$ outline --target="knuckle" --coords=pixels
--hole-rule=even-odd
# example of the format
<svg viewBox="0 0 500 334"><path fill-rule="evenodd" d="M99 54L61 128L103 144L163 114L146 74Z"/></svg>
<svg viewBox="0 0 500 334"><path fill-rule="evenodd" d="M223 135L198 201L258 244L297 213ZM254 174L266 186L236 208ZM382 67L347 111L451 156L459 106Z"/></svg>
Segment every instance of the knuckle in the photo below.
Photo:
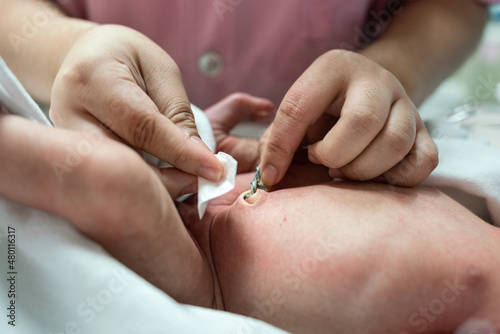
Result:
<svg viewBox="0 0 500 334"><path fill-rule="evenodd" d="M241 92L238 92L231 94L228 99L228 105L232 108L238 112L246 113L247 112L251 110L253 98L251 95Z"/></svg>
<svg viewBox="0 0 500 334"><path fill-rule="evenodd" d="M306 117L306 111L303 105L308 105L304 102L305 97L297 95L296 93L291 93L285 99L280 106L280 111L290 123L297 124L303 123L307 120Z"/></svg>
<svg viewBox="0 0 500 334"><path fill-rule="evenodd" d="M94 76L95 68L92 68L88 62L83 61L79 61L63 67L60 69L55 78L52 90L52 94L59 94L63 93L71 98L80 101L86 107L92 100L94 98L91 93L92 83Z"/></svg>
<svg viewBox="0 0 500 334"><path fill-rule="evenodd" d="M376 110L372 107L358 107L350 109L348 113L347 112L345 116L354 130L359 133L362 134L373 131L373 129L378 128L382 121Z"/></svg>
<svg viewBox="0 0 500 334"><path fill-rule="evenodd" d="M168 67L166 68L168 76L174 78L178 80L182 80L182 73L179 67L175 62L174 60L169 57L168 58ZM165 51L161 50L162 54Z"/></svg>
<svg viewBox="0 0 500 334"><path fill-rule="evenodd" d="M265 144L267 148L269 156L274 157L272 158L276 159L276 157L287 157L289 154L288 150L287 150L280 145L278 143L282 141L272 141L268 140Z"/></svg>
<svg viewBox="0 0 500 334"><path fill-rule="evenodd" d="M83 86L87 85L90 81L92 72L90 67L88 63L83 61L81 62L76 62L68 66L63 67L58 73L57 76L64 84L74 86Z"/></svg>
<svg viewBox="0 0 500 334"><path fill-rule="evenodd" d="M436 151L429 155L429 160L432 171L433 170L439 165L439 155L436 147Z"/></svg>
<svg viewBox="0 0 500 334"><path fill-rule="evenodd" d="M433 142L427 144L417 151L412 151L399 163L389 171L384 174L390 184L406 187L411 187L425 180L437 166L439 162L439 157L437 148Z"/></svg>
<svg viewBox="0 0 500 334"><path fill-rule="evenodd" d="M149 113L147 114L136 114L129 118L129 132L131 140L131 144L135 147L147 151L153 146L153 141L155 137L156 133L156 120L154 115Z"/></svg>
<svg viewBox="0 0 500 334"><path fill-rule="evenodd" d="M398 185L408 187L413 186L425 180L437 166L439 162L438 150L433 141L428 141L415 151L412 151L399 165L399 170L393 176Z"/></svg>
<svg viewBox="0 0 500 334"><path fill-rule="evenodd" d="M328 51L321 56L320 59L327 59L327 66L330 68L341 69L355 62L359 56L357 53L351 51L340 49L334 49Z"/></svg>
<svg viewBox="0 0 500 334"><path fill-rule="evenodd" d="M189 164L193 164L191 158L190 160L190 155L188 150L178 148L174 149L171 149L169 152L170 157L170 161L166 161L177 166L186 166Z"/></svg>
<svg viewBox="0 0 500 334"><path fill-rule="evenodd" d="M380 93L380 87L379 85L375 85L371 82L365 82L363 86L363 95L365 103L370 103L370 104L374 103L379 99ZM373 108L371 108L373 113L374 112Z"/></svg>
<svg viewBox="0 0 500 334"><path fill-rule="evenodd" d="M378 81L384 84L393 84L399 81L397 79L391 72L386 69L382 67L380 67L378 72L377 75Z"/></svg>
<svg viewBox="0 0 500 334"><path fill-rule="evenodd" d="M387 130L385 134L386 140L387 145L389 146L390 150L394 152L396 157L402 157L406 156L411 149L413 145L414 137L410 132L400 129L396 130Z"/></svg>
<svg viewBox="0 0 500 334"><path fill-rule="evenodd" d="M177 125L181 125L187 122L192 122L194 125L194 118L189 101L180 100L171 103L168 107L162 114L167 117L171 122Z"/></svg>
<svg viewBox="0 0 500 334"><path fill-rule="evenodd" d="M389 87L395 92L394 96L399 97L407 96L405 89L397 77L392 73L384 68L380 68L380 69L377 76L377 80L379 84L379 87Z"/></svg>
<svg viewBox="0 0 500 334"><path fill-rule="evenodd" d="M427 162L430 171L434 170L438 165L439 163L439 156L437 147L434 142L430 142L429 144L425 145L423 149L423 153L425 157L425 161Z"/></svg>

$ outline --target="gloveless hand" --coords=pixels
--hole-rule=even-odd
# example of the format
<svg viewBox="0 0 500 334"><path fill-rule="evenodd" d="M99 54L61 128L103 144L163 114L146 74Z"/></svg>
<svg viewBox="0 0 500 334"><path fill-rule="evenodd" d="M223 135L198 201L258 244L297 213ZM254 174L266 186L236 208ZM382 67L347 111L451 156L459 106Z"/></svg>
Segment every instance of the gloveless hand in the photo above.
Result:
<svg viewBox="0 0 500 334"><path fill-rule="evenodd" d="M137 31L117 25L101 25L88 30L75 41L64 60L54 82L51 97L50 115L56 126L77 130L104 134L109 137L124 142L132 147L146 152L186 172L217 181L222 176L223 170L220 163L199 139L189 101L183 86L180 72L174 61L159 46Z"/></svg>
<svg viewBox="0 0 500 334"><path fill-rule="evenodd" d="M416 108L395 76L373 61L362 55L344 50L334 50L324 54L315 61L291 87L280 106L273 124L263 138L263 152L262 159L263 179L266 184L273 185L282 179L299 144L312 144L309 149L309 159L313 162L329 167L331 177L345 177L355 180L369 180L382 175L390 183L402 186L412 186L424 180L436 166L438 161L437 149L424 126Z"/></svg>

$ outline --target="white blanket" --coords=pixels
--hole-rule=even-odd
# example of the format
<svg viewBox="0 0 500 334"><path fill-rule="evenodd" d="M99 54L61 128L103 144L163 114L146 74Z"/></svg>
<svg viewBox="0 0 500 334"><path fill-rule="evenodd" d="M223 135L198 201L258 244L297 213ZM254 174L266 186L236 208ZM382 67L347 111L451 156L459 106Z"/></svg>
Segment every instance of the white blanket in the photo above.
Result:
<svg viewBox="0 0 500 334"><path fill-rule="evenodd" d="M446 193L483 219L500 227L500 149L491 145L488 140L475 136L464 127L444 121L439 116L425 123L430 129L439 151L439 157L440 161L438 166L422 185L433 186L438 188ZM492 125L485 124L484 127L491 131ZM500 139L500 126L496 125L498 135ZM500 120L500 104L497 109Z"/></svg>

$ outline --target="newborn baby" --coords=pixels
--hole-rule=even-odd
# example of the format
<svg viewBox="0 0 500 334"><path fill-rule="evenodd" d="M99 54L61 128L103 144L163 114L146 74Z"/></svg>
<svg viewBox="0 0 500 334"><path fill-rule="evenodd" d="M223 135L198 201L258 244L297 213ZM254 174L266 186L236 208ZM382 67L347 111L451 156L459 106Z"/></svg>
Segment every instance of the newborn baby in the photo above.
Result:
<svg viewBox="0 0 500 334"><path fill-rule="evenodd" d="M60 215L126 265L180 302L226 310L258 318L295 333L396 333L451 332L470 319L483 319L500 330L498 231L440 192L424 188L403 189L384 184L332 182L326 167L312 165L305 156L293 162L282 182L269 193L259 191L245 201L242 195L250 189L251 174L239 174L234 191L210 202L203 220L199 220L195 203L175 204L172 199L192 190L196 178L175 169L158 169L146 164L136 152L119 143L90 134L50 128L13 115L0 115L0 194L14 201ZM213 126L218 149L233 154L242 170L250 170L258 154L257 142L239 140L226 134L242 117L241 111L260 113L262 102L241 96L206 112ZM75 150L83 144L93 148L60 179L53 169L54 162L68 161L68 149ZM473 328L484 324L476 321L468 324Z"/></svg>
<svg viewBox="0 0 500 334"><path fill-rule="evenodd" d="M260 190L245 201L242 194L249 189L252 174L237 175L235 190L209 203L205 217L200 221L194 204L180 204L179 210L185 223L200 246L212 269L217 308L261 319L295 333L451 333L469 318L487 320L500 330L499 244L499 230L481 220L441 192L428 188L409 189L374 183L318 182L328 178L327 171L317 166L307 166L299 163L294 165L280 185L282 189L270 192Z"/></svg>

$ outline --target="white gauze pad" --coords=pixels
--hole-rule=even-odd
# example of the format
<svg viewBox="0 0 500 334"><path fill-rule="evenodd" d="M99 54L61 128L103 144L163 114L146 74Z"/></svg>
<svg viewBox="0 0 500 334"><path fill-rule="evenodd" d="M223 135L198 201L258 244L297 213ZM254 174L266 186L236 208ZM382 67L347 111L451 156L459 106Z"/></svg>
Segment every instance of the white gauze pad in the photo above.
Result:
<svg viewBox="0 0 500 334"><path fill-rule="evenodd" d="M235 178L237 170L237 161L231 156L223 152L220 152L215 155L221 162L224 168L224 177L218 182L210 181L204 178L198 177L198 208L199 218L202 219L207 207L209 201L227 193L235 188Z"/></svg>

